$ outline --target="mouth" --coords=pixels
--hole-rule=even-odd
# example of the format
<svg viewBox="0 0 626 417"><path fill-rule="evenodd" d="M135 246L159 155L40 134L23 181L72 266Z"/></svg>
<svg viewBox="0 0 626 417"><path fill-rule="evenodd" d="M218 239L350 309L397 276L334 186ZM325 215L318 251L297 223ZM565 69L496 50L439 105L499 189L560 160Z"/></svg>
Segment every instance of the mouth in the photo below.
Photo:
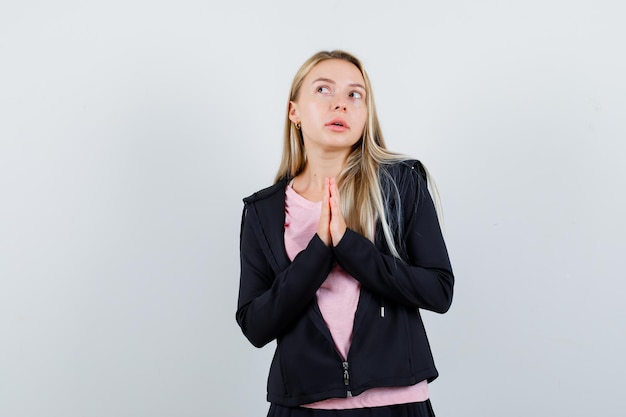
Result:
<svg viewBox="0 0 626 417"><path fill-rule="evenodd" d="M349 127L348 123L342 119L338 118L336 118L329 121L325 126L339 128L348 129Z"/></svg>

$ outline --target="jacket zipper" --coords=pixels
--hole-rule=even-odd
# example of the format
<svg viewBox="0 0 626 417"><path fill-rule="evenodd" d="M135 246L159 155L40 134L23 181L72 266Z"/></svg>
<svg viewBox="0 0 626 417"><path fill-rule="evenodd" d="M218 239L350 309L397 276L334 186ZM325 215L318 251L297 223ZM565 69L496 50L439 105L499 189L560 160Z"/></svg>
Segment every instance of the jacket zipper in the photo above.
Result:
<svg viewBox="0 0 626 417"><path fill-rule="evenodd" d="M351 394L350 386L349 365L347 361L343 361L343 367L344 373L343 372L344 383L345 387L346 385L347 393L346 397L352 397L352 392Z"/></svg>

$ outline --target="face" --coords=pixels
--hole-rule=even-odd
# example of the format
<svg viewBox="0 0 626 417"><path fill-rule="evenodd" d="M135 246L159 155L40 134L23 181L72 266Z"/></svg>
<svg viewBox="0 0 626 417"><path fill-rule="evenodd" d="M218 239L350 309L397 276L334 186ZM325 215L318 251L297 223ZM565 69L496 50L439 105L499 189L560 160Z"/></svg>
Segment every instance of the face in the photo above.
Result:
<svg viewBox="0 0 626 417"><path fill-rule="evenodd" d="M294 123L300 123L305 147L309 153L315 147L323 151L344 150L349 151L354 144L361 138L367 118L366 92L364 79L358 68L350 62L337 59L329 59L321 62L314 66L304 79L299 92L297 100L290 102L289 118Z"/></svg>

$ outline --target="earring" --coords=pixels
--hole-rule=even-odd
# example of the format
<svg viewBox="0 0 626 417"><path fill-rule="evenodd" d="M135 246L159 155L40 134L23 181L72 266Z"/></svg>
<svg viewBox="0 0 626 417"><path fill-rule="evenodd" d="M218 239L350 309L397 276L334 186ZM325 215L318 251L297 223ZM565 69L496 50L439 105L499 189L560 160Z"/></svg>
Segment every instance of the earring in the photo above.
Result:
<svg viewBox="0 0 626 417"><path fill-rule="evenodd" d="M295 123L295 125L296 129L300 130L301 128L301 124L302 123L299 122Z"/></svg>

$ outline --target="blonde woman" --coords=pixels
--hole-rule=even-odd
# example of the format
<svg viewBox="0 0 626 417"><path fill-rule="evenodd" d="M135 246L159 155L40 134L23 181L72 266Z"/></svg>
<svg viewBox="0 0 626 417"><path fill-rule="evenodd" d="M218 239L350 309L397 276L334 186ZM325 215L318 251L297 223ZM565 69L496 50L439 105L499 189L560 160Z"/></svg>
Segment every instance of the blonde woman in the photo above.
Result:
<svg viewBox="0 0 626 417"><path fill-rule="evenodd" d="M276 339L278 343L268 379L267 398L271 404L268 416L288 417L361 416L433 416L427 385L438 376L420 315L420 308L442 313L450 309L454 279L434 204L427 187L427 172L419 162L387 150L379 127L370 82L359 60L344 51L315 53L300 69L293 80L287 111L283 157L274 185L246 198L241 229L241 271L237 321L246 337L259 348Z"/></svg>

